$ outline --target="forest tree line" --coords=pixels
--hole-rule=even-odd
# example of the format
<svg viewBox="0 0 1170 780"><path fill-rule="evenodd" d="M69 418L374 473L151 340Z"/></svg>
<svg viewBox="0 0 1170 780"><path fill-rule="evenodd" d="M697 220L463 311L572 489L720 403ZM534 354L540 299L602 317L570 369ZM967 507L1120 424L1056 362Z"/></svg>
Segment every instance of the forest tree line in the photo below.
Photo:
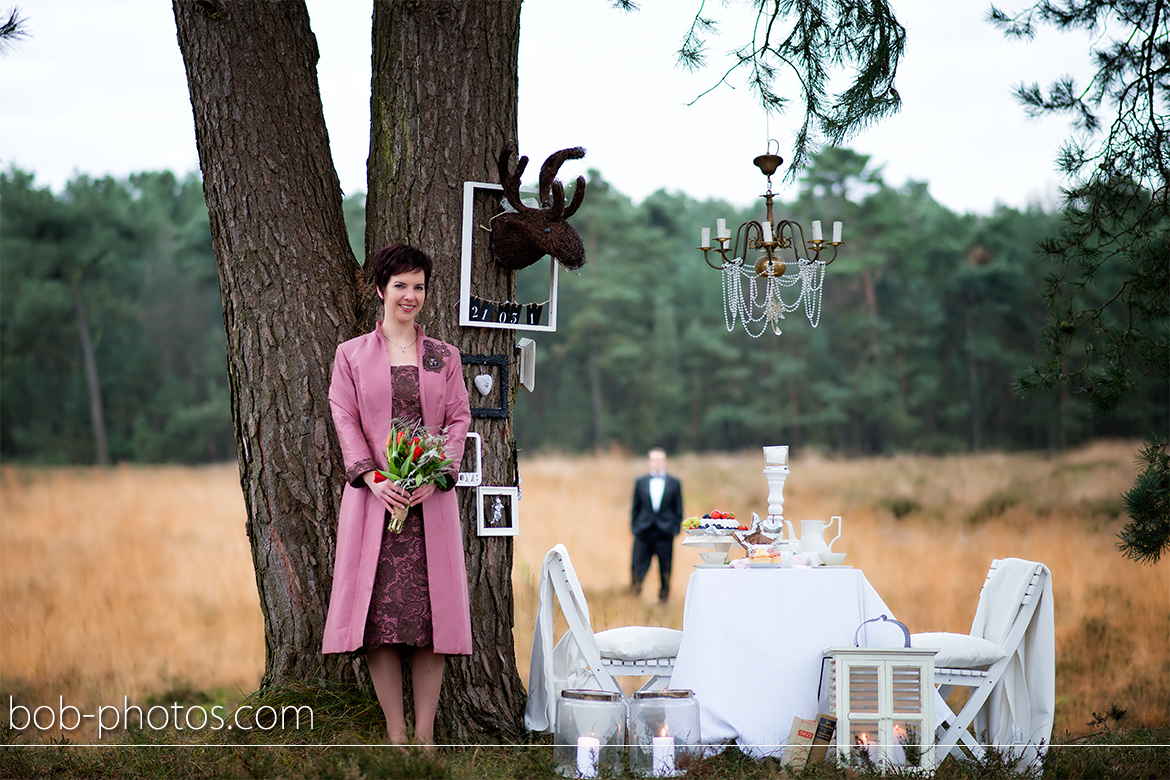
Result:
<svg viewBox="0 0 1170 780"><path fill-rule="evenodd" d="M1059 214L1002 207L989 216L955 214L932 199L925 182L889 187L864 154L830 148L813 157L789 203L778 204L777 217L844 221L846 243L826 274L823 313L814 330L800 312L789 315L783 335L755 338L725 329L720 278L696 249L699 229L724 216L731 225L762 216L762 204L747 207L660 191L635 204L591 170L585 202L572 221L584 241L589 262L580 272L560 272L558 326L555 333L525 333L537 341L536 392L521 391L514 406L518 447L530 453L548 449L577 452L616 446L638 452L658 443L671 451L733 450L780 442L849 454L1045 448L1072 445L1094 436L1140 436L1168 428L1165 385L1151 378L1119 413L1102 423L1069 391L1018 398L1013 378L1032 361L1048 315L1042 298L1046 268L1035 247L1057 229ZM235 456L217 275L200 180L164 172L141 173L123 179L76 177L59 194L37 185L33 174L12 168L0 177L0 459L30 463L155 462L195 463L231 460ZM364 209L361 193L346 198L345 214L356 257L363 257ZM516 300L537 302L547 290L547 272L527 272L521 275Z"/></svg>

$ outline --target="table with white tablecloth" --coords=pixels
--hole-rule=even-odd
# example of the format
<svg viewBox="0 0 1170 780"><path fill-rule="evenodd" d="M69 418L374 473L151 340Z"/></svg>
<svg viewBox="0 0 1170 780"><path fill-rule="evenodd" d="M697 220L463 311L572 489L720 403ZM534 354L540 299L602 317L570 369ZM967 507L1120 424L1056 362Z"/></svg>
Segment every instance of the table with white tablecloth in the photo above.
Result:
<svg viewBox="0 0 1170 780"><path fill-rule="evenodd" d="M723 743L734 739L743 751L753 756L780 755L795 717L814 719L818 711L818 689L825 648L854 645L854 636L862 622L891 612L859 568L739 568L723 567L716 569L696 569L690 579L685 600L683 637L669 686L693 690L700 705L702 738L705 743ZM861 636L861 645L867 645L866 626Z"/></svg>

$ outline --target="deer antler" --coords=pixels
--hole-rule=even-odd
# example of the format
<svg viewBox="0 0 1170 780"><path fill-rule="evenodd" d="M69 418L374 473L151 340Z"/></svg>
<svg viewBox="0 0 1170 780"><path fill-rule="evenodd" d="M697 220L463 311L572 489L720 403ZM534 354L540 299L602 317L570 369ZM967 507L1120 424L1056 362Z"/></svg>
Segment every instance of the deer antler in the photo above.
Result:
<svg viewBox="0 0 1170 780"><path fill-rule="evenodd" d="M560 218L564 206L563 185L555 179L557 173L564 162L569 159L579 159L584 157L586 151L581 146L558 151L549 156L542 166L539 179L539 189L542 205L546 208L553 207L556 214L556 218ZM555 206L559 200L559 207ZM559 199L557 196L559 190Z"/></svg>
<svg viewBox="0 0 1170 780"><path fill-rule="evenodd" d="M498 161L498 169L501 183L505 196L514 209L518 211L535 211L528 206L522 203L519 189L521 178L529 160L528 156L521 156L518 161L517 166L514 172L509 172L509 162L512 151L511 145L505 145L501 151Z"/></svg>
<svg viewBox="0 0 1170 780"><path fill-rule="evenodd" d="M586 186L586 180L584 176L578 176L576 180L576 184L572 201L568 208L564 212L562 218L567 219L575 214L582 203L585 194Z"/></svg>

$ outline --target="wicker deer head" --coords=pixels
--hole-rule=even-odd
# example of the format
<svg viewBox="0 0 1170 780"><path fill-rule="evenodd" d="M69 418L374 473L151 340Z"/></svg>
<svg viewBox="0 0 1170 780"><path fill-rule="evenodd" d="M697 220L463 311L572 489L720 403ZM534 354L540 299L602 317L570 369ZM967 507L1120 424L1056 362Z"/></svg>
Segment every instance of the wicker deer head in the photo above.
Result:
<svg viewBox="0 0 1170 780"><path fill-rule="evenodd" d="M494 259L501 267L517 270L530 266L546 255L550 255L571 271L582 267L586 261L582 239L566 220L576 212L584 198L586 182L584 177L578 177L572 201L566 209L563 184L554 177L565 160L582 158L586 151L580 147L561 150L549 156L542 166L539 179L539 193L541 208L533 208L522 203L520 193L520 178L528 162L527 156L521 156L514 172L508 170L512 147L505 145L500 154L498 163L501 184L507 200L516 211L504 213L493 220L491 244Z"/></svg>

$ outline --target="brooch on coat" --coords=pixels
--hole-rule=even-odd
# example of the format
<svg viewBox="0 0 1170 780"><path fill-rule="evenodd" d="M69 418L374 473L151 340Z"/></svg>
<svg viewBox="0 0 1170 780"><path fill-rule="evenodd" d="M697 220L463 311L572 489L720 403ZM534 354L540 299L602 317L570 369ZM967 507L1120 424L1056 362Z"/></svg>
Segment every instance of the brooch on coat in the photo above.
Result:
<svg viewBox="0 0 1170 780"><path fill-rule="evenodd" d="M437 373L443 369L446 363L446 359L450 354L450 350L445 343L424 339L423 346L423 353L422 363L425 370Z"/></svg>

